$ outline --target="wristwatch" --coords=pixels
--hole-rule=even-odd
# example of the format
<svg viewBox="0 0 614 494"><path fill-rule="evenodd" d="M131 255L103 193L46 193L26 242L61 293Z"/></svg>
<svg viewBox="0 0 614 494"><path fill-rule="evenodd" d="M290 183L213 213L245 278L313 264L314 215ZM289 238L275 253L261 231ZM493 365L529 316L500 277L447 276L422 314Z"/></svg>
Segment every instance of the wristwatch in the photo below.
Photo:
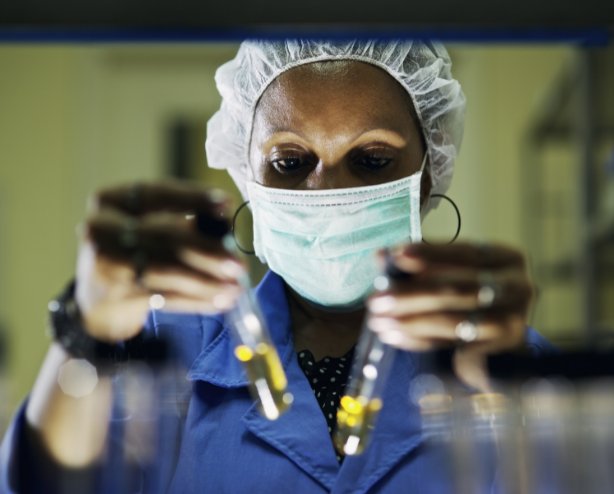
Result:
<svg viewBox="0 0 614 494"><path fill-rule="evenodd" d="M111 344L100 341L90 336L84 329L82 325L78 307L74 298L76 283L73 279L62 293L48 304L49 316L48 332L50 337L62 345L70 355L76 358L87 360L97 367L103 367L135 360L144 360L154 363L162 363L166 358L166 345L160 340L153 338L145 338L141 333L129 340L115 344Z"/></svg>

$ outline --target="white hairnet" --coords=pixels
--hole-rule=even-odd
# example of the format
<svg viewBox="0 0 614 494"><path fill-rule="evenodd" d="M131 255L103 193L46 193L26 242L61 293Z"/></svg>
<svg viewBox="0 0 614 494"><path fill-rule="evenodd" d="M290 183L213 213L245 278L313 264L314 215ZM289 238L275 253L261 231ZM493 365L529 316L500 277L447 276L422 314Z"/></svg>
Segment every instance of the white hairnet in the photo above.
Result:
<svg viewBox="0 0 614 494"><path fill-rule="evenodd" d="M246 182L254 179L249 163L249 148L255 109L260 98L268 86L282 73L300 65L327 60L356 60L374 65L386 71L406 89L413 102L426 142L430 158L429 163L433 186L432 193L444 193L449 187L453 172L453 159L457 156L463 135L465 112L465 97L458 82L451 76L451 61L445 48L440 43L405 40L401 41L338 41L287 40L283 41L244 41L235 58L218 68L215 78L218 89L223 99L220 110L208 121L206 147L208 163L211 168L227 169L243 196L247 197Z"/></svg>

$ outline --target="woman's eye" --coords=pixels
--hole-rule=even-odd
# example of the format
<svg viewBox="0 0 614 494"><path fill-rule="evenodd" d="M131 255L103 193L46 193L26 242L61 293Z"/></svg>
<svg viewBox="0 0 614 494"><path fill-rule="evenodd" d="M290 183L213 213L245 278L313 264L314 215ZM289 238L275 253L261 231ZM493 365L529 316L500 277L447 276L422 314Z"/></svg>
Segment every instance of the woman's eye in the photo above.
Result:
<svg viewBox="0 0 614 494"><path fill-rule="evenodd" d="M284 158L273 161L277 168L284 170L293 170L299 168L302 164L302 160L299 158Z"/></svg>
<svg viewBox="0 0 614 494"><path fill-rule="evenodd" d="M393 159L388 158L366 155L368 156L364 156L357 160L357 164L361 165L370 169L378 169L383 168L389 164Z"/></svg>

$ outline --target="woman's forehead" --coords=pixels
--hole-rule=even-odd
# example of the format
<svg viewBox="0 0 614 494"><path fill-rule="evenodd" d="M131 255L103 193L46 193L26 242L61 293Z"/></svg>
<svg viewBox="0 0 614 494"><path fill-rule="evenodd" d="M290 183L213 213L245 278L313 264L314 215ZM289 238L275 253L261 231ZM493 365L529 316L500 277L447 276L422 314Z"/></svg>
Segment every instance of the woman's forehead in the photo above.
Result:
<svg viewBox="0 0 614 494"><path fill-rule="evenodd" d="M267 89L258 103L255 118L255 125L267 127L267 132L288 130L288 126L297 127L317 124L319 120L323 125L335 123L339 124L377 126L388 125L405 127L408 131L415 118L411 101L407 93L398 82L383 70L367 63L343 60L309 64L292 69L279 76Z"/></svg>

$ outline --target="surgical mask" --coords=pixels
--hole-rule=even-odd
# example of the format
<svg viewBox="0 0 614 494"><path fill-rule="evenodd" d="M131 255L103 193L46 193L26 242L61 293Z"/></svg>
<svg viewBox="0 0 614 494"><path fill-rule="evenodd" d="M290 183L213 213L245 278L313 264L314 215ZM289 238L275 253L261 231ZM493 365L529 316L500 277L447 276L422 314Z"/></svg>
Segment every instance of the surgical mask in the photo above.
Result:
<svg viewBox="0 0 614 494"><path fill-rule="evenodd" d="M427 159L425 155L420 171L409 177L380 185L342 189L312 190L293 190L269 188L249 181L247 187L254 224L254 251L262 262L266 262L271 270L279 274L292 289L315 306L340 311L354 310L362 307L375 279L381 271L376 254L378 250L401 243L421 242L420 189L422 170Z"/></svg>

